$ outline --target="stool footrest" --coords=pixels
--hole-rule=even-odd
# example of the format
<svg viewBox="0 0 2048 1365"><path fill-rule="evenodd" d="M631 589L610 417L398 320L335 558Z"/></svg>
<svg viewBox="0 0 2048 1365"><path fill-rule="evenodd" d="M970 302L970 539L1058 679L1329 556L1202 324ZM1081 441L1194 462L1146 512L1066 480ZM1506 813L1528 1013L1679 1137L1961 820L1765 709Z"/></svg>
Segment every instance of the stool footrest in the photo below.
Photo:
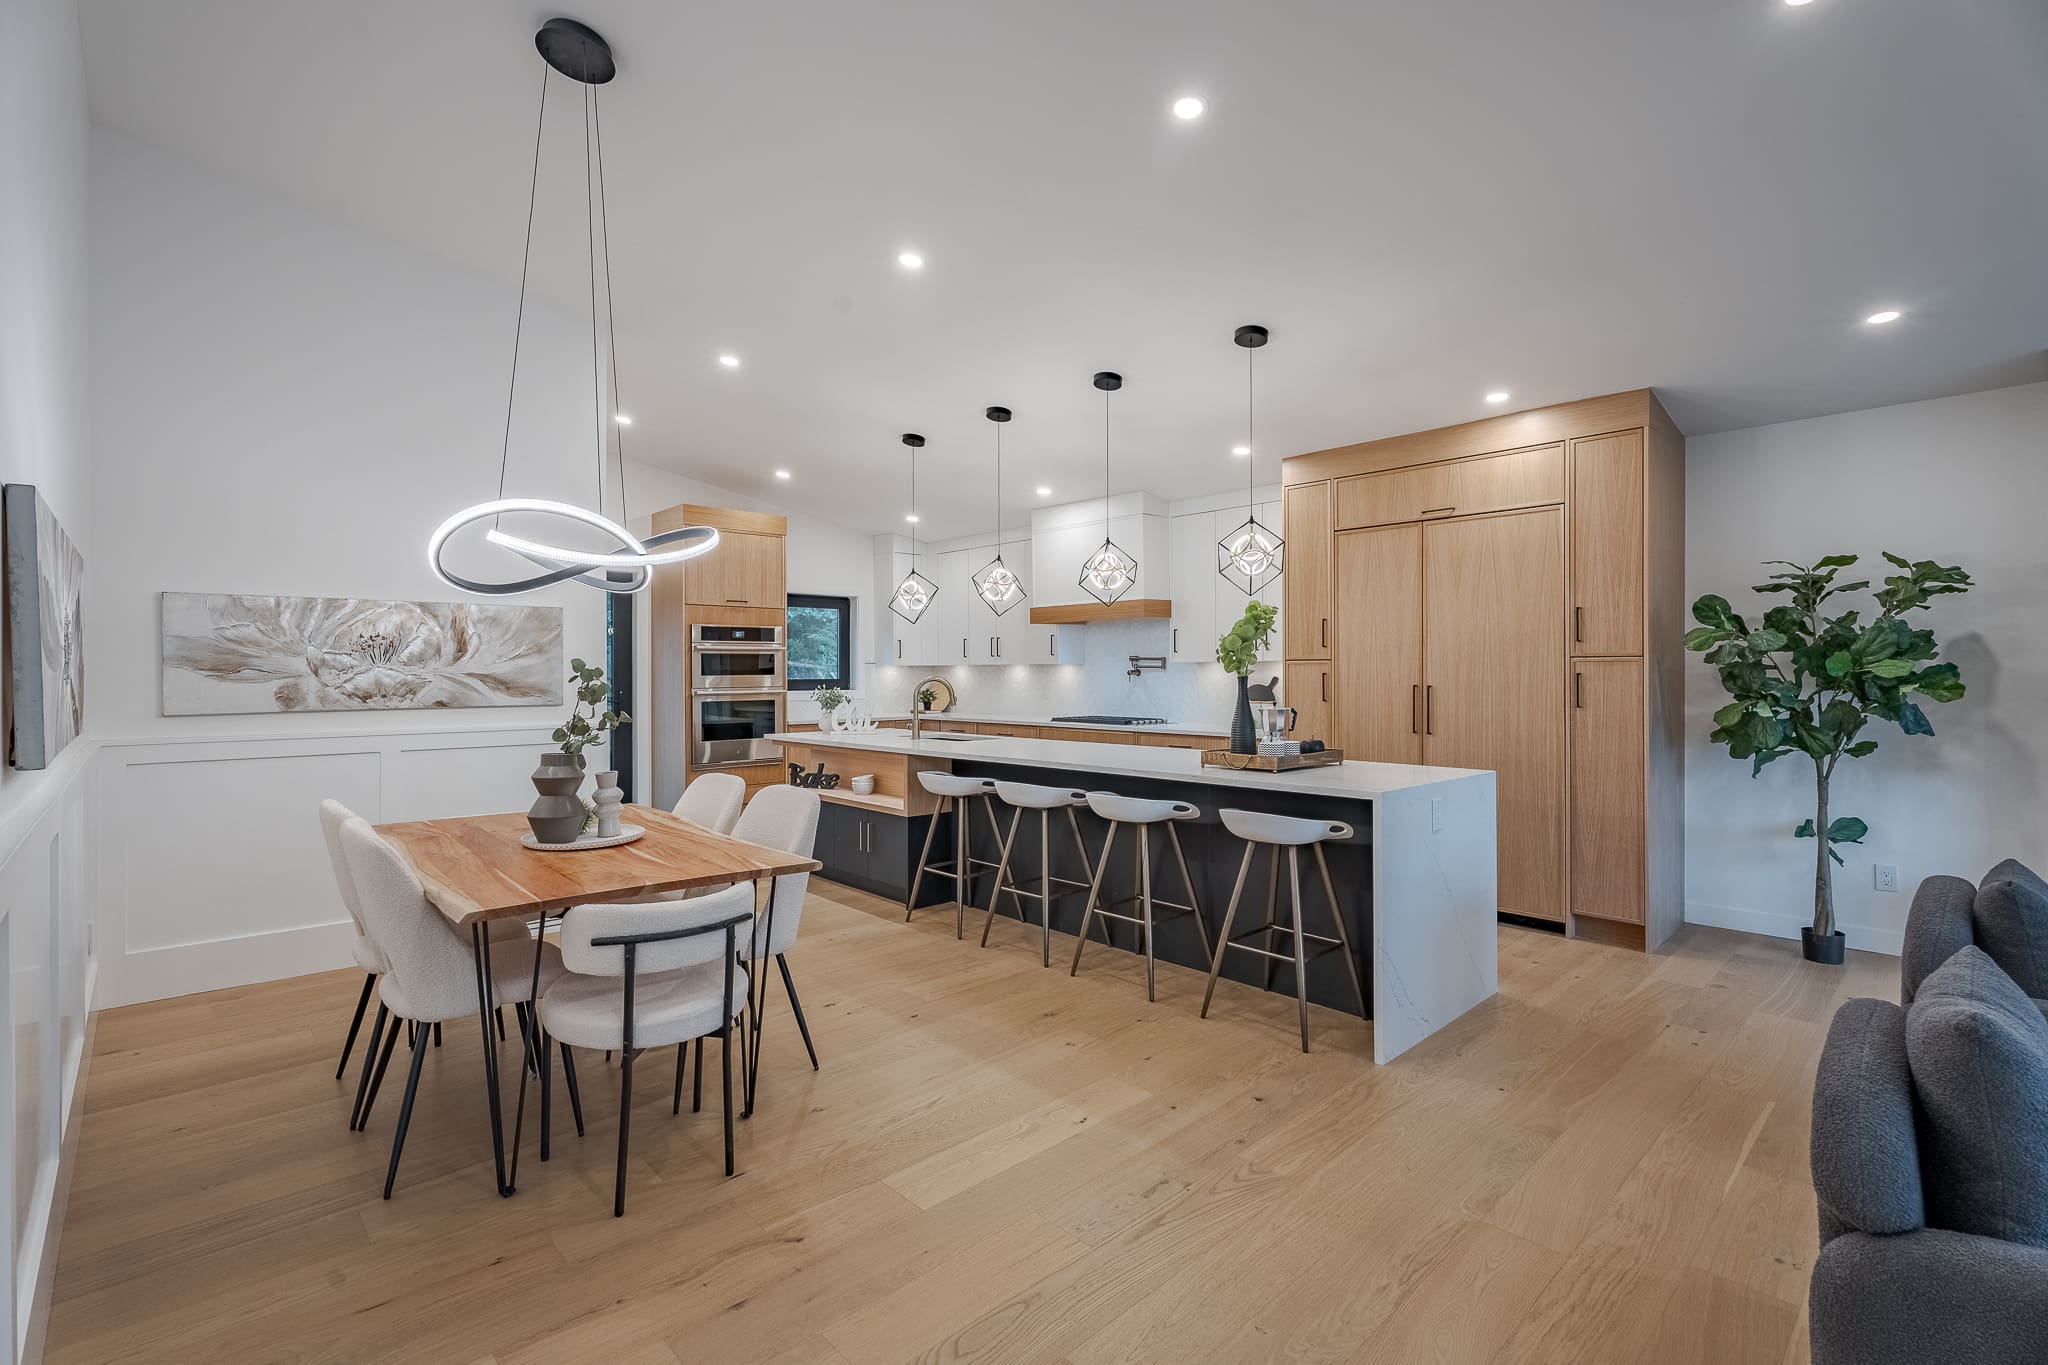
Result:
<svg viewBox="0 0 2048 1365"><path fill-rule="evenodd" d="M1233 940L1225 944L1227 948L1273 959L1280 962L1291 963L1295 961L1295 955L1291 952L1278 952L1244 943L1240 943ZM1311 960L1341 950L1342 944L1329 943L1303 955Z"/></svg>
<svg viewBox="0 0 2048 1365"><path fill-rule="evenodd" d="M1142 916L1111 911L1108 907L1140 904L1141 897L1131 896L1096 904L1094 911L1096 915L1134 924L1143 924ZM1155 910L1169 910L1182 913L1199 914L1198 910L1190 905L1154 898L1152 903Z"/></svg>
<svg viewBox="0 0 2048 1365"><path fill-rule="evenodd" d="M1229 939L1230 946L1242 946L1239 940L1270 931L1283 934L1296 935L1304 939L1332 947L1343 947L1341 940L1332 937L1297 929L1287 924L1273 922L1235 933Z"/></svg>

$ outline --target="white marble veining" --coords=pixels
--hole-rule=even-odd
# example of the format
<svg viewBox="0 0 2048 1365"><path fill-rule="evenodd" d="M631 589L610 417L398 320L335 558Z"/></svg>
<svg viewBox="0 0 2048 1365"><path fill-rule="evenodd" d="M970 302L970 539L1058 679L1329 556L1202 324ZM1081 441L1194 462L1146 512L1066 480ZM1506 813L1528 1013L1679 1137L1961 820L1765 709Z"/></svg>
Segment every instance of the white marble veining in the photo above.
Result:
<svg viewBox="0 0 2048 1365"><path fill-rule="evenodd" d="M1374 800L1372 980L1375 1061L1386 1063L1497 992L1497 856L1494 773L1480 772L1411 787L1387 790Z"/></svg>
<svg viewBox="0 0 2048 1365"><path fill-rule="evenodd" d="M768 737L777 741L860 751L1018 764L1075 772L1143 777L1256 790L1319 795L1345 800L1374 800L1389 792L1421 788L1483 774L1471 769L1350 761L1325 767L1279 772L1246 771L1202 765L1197 750L1122 744L984 736L936 737L929 733L915 742L906 730L881 730L857 735L781 731Z"/></svg>

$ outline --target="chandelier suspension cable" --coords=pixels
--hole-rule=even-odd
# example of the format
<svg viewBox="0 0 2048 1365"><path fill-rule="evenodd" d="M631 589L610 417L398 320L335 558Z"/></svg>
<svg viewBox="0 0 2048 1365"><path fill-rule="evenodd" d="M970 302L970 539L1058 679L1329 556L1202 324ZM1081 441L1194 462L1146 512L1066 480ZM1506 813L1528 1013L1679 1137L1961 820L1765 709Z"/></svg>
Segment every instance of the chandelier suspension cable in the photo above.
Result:
<svg viewBox="0 0 2048 1365"><path fill-rule="evenodd" d="M615 315L610 268L608 226L608 203L606 198L600 110L593 86L592 117L596 144L598 207L600 242L603 253L607 339L614 420L610 438L616 441L619 491L619 523L630 527L630 511L627 499L625 441L625 431L615 420L622 410L619 393Z"/></svg>
<svg viewBox="0 0 2048 1365"><path fill-rule="evenodd" d="M1255 472L1257 456L1257 447L1255 442L1254 399L1255 392L1253 375L1255 348L1246 347L1247 363L1247 517L1255 517Z"/></svg>
<svg viewBox="0 0 2048 1365"><path fill-rule="evenodd" d="M591 111L596 87L584 85L584 125L586 188L586 238L589 268L590 327L593 389L593 408L596 442L596 500L593 508L602 516L603 507L606 442L603 381L598 338L598 317L596 297L597 257L595 230L595 189L591 131Z"/></svg>
<svg viewBox="0 0 2048 1365"><path fill-rule="evenodd" d="M542 80L529 190L529 203L525 229L520 286L515 322L515 332L501 449L501 464L497 499L504 500L521 337L523 327L523 309L527 288L537 192L537 183L550 70L544 59L541 68ZM494 517L493 527L499 523Z"/></svg>

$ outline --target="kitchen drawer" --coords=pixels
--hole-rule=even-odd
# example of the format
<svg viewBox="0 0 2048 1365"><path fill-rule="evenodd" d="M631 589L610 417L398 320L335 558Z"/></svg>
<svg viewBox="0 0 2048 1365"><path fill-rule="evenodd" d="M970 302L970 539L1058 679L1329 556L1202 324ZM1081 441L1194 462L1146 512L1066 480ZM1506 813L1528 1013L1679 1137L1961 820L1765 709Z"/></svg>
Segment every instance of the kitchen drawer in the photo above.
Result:
<svg viewBox="0 0 2048 1365"><path fill-rule="evenodd" d="M1561 443L1505 453L1355 476L1336 481L1337 528L1346 529L1401 523L1564 502L1565 490L1564 452Z"/></svg>

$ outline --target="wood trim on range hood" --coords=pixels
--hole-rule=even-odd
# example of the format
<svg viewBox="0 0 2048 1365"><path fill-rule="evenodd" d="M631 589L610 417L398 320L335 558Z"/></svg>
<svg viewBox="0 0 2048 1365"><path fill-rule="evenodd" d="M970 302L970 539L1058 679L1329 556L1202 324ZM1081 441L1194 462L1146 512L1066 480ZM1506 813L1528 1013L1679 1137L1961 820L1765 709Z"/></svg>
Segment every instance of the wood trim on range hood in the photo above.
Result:
<svg viewBox="0 0 2048 1365"><path fill-rule="evenodd" d="M1124 599L1111 604L1089 603L1065 604L1030 608L1029 620L1032 625L1066 625L1142 619L1171 619L1173 613L1171 599Z"/></svg>

